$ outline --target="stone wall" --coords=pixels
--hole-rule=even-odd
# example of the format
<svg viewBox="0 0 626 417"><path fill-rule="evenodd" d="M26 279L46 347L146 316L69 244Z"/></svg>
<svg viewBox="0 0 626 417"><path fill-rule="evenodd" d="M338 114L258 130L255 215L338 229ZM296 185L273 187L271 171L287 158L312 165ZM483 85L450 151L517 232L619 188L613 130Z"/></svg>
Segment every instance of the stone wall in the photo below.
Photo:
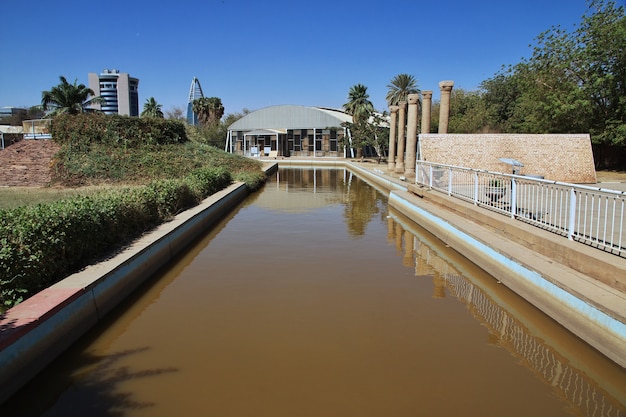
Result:
<svg viewBox="0 0 626 417"><path fill-rule="evenodd" d="M596 183L596 175L590 137L589 134L419 134L419 158L426 161L498 172L511 173L511 166L500 161L499 158L511 158L524 163L521 174L532 175L541 175L550 180L573 183Z"/></svg>

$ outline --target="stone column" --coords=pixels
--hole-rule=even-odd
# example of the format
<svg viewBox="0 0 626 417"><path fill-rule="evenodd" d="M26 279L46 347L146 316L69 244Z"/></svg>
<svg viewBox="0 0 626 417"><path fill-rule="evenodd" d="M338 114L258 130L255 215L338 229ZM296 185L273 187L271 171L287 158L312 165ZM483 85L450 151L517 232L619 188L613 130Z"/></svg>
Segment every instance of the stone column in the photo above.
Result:
<svg viewBox="0 0 626 417"><path fill-rule="evenodd" d="M419 98L419 94L408 94L408 101L407 129L406 148L405 176L414 178L415 174L417 139L418 112Z"/></svg>
<svg viewBox="0 0 626 417"><path fill-rule="evenodd" d="M449 114L450 104L450 96L454 83L453 81L441 81L439 85L441 93L440 105L440 109L439 128L438 133L443 134L447 133L448 129Z"/></svg>
<svg viewBox="0 0 626 417"><path fill-rule="evenodd" d="M421 133L425 134L430 133L431 118L432 96L432 91L428 90L426 91L422 91L422 116Z"/></svg>
<svg viewBox="0 0 626 417"><path fill-rule="evenodd" d="M397 118L399 107L397 106L390 106L390 135L389 139L388 162L388 170L392 173L395 169L396 147L397 125Z"/></svg>
<svg viewBox="0 0 626 417"><path fill-rule="evenodd" d="M405 126L406 122L405 118L406 110L406 101L401 101L398 103L399 107L399 116L397 132L398 130L397 154L395 168L396 173L404 173L405 167L404 161L405 143Z"/></svg>

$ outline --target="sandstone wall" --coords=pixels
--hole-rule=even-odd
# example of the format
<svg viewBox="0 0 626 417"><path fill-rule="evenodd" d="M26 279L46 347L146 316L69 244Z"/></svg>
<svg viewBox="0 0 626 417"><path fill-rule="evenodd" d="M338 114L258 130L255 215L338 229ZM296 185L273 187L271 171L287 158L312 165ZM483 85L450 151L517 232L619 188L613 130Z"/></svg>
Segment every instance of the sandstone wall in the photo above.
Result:
<svg viewBox="0 0 626 417"><path fill-rule="evenodd" d="M550 180L574 183L596 183L596 175L590 137L589 134L419 134L420 159L427 161L506 173L511 173L511 166L501 162L498 158L512 158L523 163L522 174L533 175L541 175Z"/></svg>

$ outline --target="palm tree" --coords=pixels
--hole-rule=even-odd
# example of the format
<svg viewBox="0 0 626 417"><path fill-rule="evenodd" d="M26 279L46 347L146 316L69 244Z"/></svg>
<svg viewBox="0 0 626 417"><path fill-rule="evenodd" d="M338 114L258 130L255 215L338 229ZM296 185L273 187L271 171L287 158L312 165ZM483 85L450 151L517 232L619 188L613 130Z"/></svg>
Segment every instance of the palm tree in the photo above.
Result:
<svg viewBox="0 0 626 417"><path fill-rule="evenodd" d="M101 97L96 97L94 91L83 84L77 84L77 79L73 84L69 84L64 76L59 76L61 83L53 88L49 91L43 91L41 103L43 111L51 111L47 114L51 116L63 113L75 114L84 112L93 104L105 104L106 100Z"/></svg>
<svg viewBox="0 0 626 417"><path fill-rule="evenodd" d="M142 117L159 118L164 118L164 115L162 111L162 105L157 102L154 97L149 97L144 104L144 108L141 114Z"/></svg>
<svg viewBox="0 0 626 417"><path fill-rule="evenodd" d="M369 95L367 92L367 87L361 84L356 84L350 88L348 95L348 102L343 105L344 108L348 114L352 115L354 124L367 121L374 110L373 104L369 99Z"/></svg>
<svg viewBox="0 0 626 417"><path fill-rule="evenodd" d="M223 115L225 110L220 98L214 97L207 98L203 97L193 101L192 106L193 111L198 115L198 118L202 124L215 125L219 122Z"/></svg>
<svg viewBox="0 0 626 417"><path fill-rule="evenodd" d="M369 132L368 125L370 116L374 113L373 103L369 100L369 95L367 92L367 87L361 84L356 84L350 88L348 95L348 102L343 105L346 112L352 116L353 121L350 127L352 138L352 145L357 151L357 158L362 158L362 153L363 147L368 141L367 137Z"/></svg>
<svg viewBox="0 0 626 417"><path fill-rule="evenodd" d="M413 75L403 73L395 76L387 86L388 92L386 96L386 100L389 106L396 105L401 101L407 101L407 96L410 94L418 94L422 91L417 87L417 81Z"/></svg>

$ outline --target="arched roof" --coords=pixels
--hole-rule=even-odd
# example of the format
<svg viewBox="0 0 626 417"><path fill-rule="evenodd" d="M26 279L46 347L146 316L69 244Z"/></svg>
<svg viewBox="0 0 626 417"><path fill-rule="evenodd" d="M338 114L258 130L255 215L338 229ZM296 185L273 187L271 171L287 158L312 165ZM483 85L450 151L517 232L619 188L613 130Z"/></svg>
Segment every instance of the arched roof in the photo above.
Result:
<svg viewBox="0 0 626 417"><path fill-rule="evenodd" d="M343 122L352 122L352 117L343 111L323 108L292 105L280 105L263 108L250 113L240 119L227 128L232 131L246 131L264 129L282 130L289 129L313 129L311 128L322 129L332 127L340 127Z"/></svg>

